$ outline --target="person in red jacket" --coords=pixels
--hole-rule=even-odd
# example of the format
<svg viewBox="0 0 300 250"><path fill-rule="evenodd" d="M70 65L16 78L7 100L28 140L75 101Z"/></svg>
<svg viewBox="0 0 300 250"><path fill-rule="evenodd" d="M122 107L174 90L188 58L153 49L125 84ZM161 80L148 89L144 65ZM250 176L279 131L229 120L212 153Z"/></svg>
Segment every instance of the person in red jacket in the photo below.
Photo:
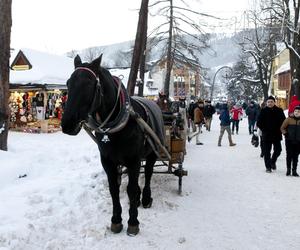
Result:
<svg viewBox="0 0 300 250"><path fill-rule="evenodd" d="M296 95L294 95L293 97L292 95L291 101L289 105L288 114L290 116L294 116L294 113L295 107L300 105L300 101L298 99Z"/></svg>
<svg viewBox="0 0 300 250"><path fill-rule="evenodd" d="M239 126L239 121L241 120L243 113L242 107L238 105L234 105L230 112L232 120L232 134L234 134L234 127L236 130L236 134L238 134Z"/></svg>

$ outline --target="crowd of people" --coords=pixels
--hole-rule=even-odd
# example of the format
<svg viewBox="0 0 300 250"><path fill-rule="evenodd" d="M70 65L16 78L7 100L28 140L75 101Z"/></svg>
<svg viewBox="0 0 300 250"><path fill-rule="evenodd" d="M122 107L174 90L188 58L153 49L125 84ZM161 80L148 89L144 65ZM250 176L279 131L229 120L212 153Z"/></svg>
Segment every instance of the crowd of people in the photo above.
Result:
<svg viewBox="0 0 300 250"><path fill-rule="evenodd" d="M214 107L210 100L192 100L187 107L185 98L179 99L179 107L184 111L183 116L186 120L187 140L191 143L194 137L196 145L204 145L200 140L203 127L209 132L211 129L211 125L214 113L218 113L220 125L220 133L217 142L218 147L222 146L222 139L226 130L228 137L229 146L237 146L233 141L232 134L238 135L239 131L239 124L243 117L247 117L248 121L248 129L249 135L252 135L252 144L256 146L260 145L260 157L264 158L264 163L267 174L277 169L276 162L282 151L281 141L284 135L286 150L286 176L299 176L297 172L298 158L300 151L300 102L296 96L292 97L288 112L288 116L286 119L283 109L277 106L274 96L269 96L260 106L253 100L249 104L238 102L233 104L229 103L217 103ZM162 104L162 108L165 108L166 101ZM258 138L256 142L253 142L254 138Z"/></svg>

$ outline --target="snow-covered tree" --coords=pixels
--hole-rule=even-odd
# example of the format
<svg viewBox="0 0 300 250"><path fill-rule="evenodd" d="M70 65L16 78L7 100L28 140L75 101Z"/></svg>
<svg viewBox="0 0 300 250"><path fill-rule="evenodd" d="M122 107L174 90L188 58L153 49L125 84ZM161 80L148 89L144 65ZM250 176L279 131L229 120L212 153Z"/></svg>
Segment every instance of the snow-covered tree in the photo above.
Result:
<svg viewBox="0 0 300 250"><path fill-rule="evenodd" d="M280 23L281 27L281 38L284 43L289 50L290 54L290 63L292 80L293 86L291 89L291 95L296 94L300 99L300 36L300 23L299 16L300 0L263 0L264 8L268 10L272 13L272 17Z"/></svg>
<svg viewBox="0 0 300 250"><path fill-rule="evenodd" d="M164 45L162 56L162 58L166 58L166 74L164 82L164 91L168 97L169 91L171 72L176 59L179 58L187 64L194 64L195 60L200 66L199 55L198 57L200 51L208 47L209 35L204 31L203 27L207 25L207 18L215 18L213 16L193 10L184 0L161 0L155 2L149 6L153 16L159 17L163 17L166 21L160 24L152 31L151 35L156 37L156 44L163 43Z"/></svg>
<svg viewBox="0 0 300 250"><path fill-rule="evenodd" d="M262 87L257 77L252 77L256 75L256 69L249 57L245 54L241 54L240 59L233 65L232 70L233 72L228 84L227 89L228 94L234 101L243 100L249 101L253 99L257 100L258 98L263 96Z"/></svg>
<svg viewBox="0 0 300 250"><path fill-rule="evenodd" d="M244 53L250 54L256 65L256 73L251 81L255 82L259 82L265 99L268 97L271 78L271 67L273 58L277 52L276 47L276 43L280 38L280 27L277 22L270 18L270 13L267 13L261 9L253 10L248 12L249 21L253 24L254 28L244 31L242 39L240 42Z"/></svg>

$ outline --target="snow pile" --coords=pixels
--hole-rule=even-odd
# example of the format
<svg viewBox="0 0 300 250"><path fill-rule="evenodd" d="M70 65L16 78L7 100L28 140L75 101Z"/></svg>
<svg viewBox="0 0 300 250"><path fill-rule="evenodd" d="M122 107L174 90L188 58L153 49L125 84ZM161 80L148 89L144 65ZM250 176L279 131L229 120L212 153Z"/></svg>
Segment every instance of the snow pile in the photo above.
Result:
<svg viewBox="0 0 300 250"><path fill-rule="evenodd" d="M247 133L247 121L242 121L239 135L234 135L235 147L230 147L225 133L221 147L217 147L217 139L219 132L219 122L215 116L211 133L204 130L199 139L205 144L197 147L194 141L187 145L188 152L183 166L190 172L183 180L183 193L180 197L177 193L178 177L167 175L154 175L152 184L153 206L149 209L139 208L140 232L136 237L128 237L125 229L119 234L114 234L109 231L112 206L105 173L101 167L98 149L92 140L83 132L74 138L61 133L51 134L35 134L9 133L9 152L0 152L0 222L0 250L16 250L65 249L69 250L112 249L249 249L300 249L299 217L300 201L299 197L300 185L300 178L285 177L285 153L283 152L278 161L278 170L271 174L265 173L263 161L259 156L260 151L249 143L251 138ZM126 230L128 216L128 200L126 192L127 177L123 176L120 194L123 211L123 222Z"/></svg>

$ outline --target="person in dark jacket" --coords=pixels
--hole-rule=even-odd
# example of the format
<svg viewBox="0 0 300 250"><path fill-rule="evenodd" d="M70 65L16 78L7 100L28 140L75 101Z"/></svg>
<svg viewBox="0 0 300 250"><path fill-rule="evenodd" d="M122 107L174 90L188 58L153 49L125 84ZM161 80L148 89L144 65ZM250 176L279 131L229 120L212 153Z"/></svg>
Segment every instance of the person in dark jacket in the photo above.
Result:
<svg viewBox="0 0 300 250"><path fill-rule="evenodd" d="M282 124L285 119L285 116L283 110L275 105L275 99L273 96L269 96L266 102L266 108L262 109L258 117L257 126L262 132L263 147L265 167L266 167L266 172L271 172L276 169L276 162L282 150L281 145L282 136L280 128ZM271 151L273 145L273 153L271 158Z"/></svg>
<svg viewBox="0 0 300 250"><path fill-rule="evenodd" d="M197 101L196 104L194 100L192 100L189 105L188 110L188 115L190 127L192 128L192 132L196 132L196 127L194 123L194 110L197 106L198 107Z"/></svg>
<svg viewBox="0 0 300 250"><path fill-rule="evenodd" d="M228 134L229 144L230 146L234 146L237 144L233 143L231 134L230 125L230 117L228 108L227 104L223 104L223 106L220 112L220 114L219 119L221 120L220 127L221 125L220 133L218 141L218 146L221 146L222 137L223 137L225 130L226 130Z"/></svg>
<svg viewBox="0 0 300 250"><path fill-rule="evenodd" d="M292 175L296 177L299 177L297 170L298 158L300 151L300 106L296 106L294 109L293 116L291 116L285 119L281 127L281 131L284 136L285 136L286 154L286 160L287 170L286 175L289 176L291 175L291 165L292 167Z"/></svg>
<svg viewBox="0 0 300 250"><path fill-rule="evenodd" d="M247 107L245 112L248 117L248 128L250 136L252 133L253 135L254 130L255 122L256 124L258 114L258 110L254 102L255 101L251 101L249 106Z"/></svg>
<svg viewBox="0 0 300 250"><path fill-rule="evenodd" d="M214 106L211 105L211 101L209 99L207 102L206 100L206 105L204 107L203 113L205 118L205 122L206 130L210 131L211 127L212 117L213 115L216 111L214 107Z"/></svg>

